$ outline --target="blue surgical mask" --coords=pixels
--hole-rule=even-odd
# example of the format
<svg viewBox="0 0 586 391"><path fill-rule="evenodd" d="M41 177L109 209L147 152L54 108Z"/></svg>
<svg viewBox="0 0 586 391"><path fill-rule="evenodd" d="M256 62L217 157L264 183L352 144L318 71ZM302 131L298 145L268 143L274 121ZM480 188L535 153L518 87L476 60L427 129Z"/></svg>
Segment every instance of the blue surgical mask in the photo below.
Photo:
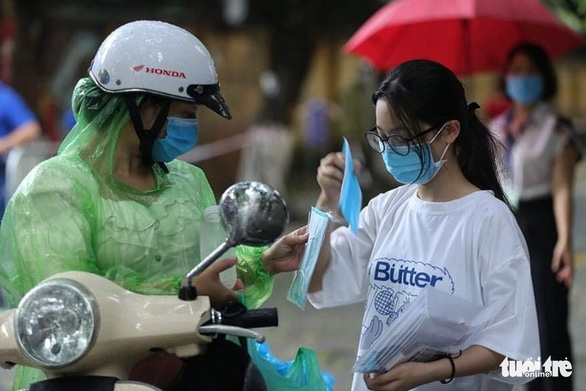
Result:
<svg viewBox="0 0 586 391"><path fill-rule="evenodd" d="M537 102L542 98L544 90L544 82L542 77L537 75L516 75L514 76L507 76L505 81L506 83L506 91L508 96L516 102L523 104L532 104Z"/></svg>
<svg viewBox="0 0 586 391"><path fill-rule="evenodd" d="M191 118L182 118L170 116L168 120L166 137L162 139L156 139L153 146L152 153L152 157L154 161L169 162L192 149L196 144L198 136L198 124L197 119Z"/></svg>
<svg viewBox="0 0 586 391"><path fill-rule="evenodd" d="M430 141L414 146L410 146L393 147L397 152L389 148L385 149L382 155L387 171L399 182L403 184L425 184L432 180L446 160L442 160L449 146L447 145L438 161L434 162L431 145L442 131L443 126ZM418 149L421 153L421 158L418 153Z"/></svg>
<svg viewBox="0 0 586 391"><path fill-rule="evenodd" d="M287 295L288 300L302 309L304 309L308 292L310 281L319 258L320 251L322 247L330 219L329 215L324 212L319 210L315 207L311 207L307 231L309 235L298 269L292 282Z"/></svg>
<svg viewBox="0 0 586 391"><path fill-rule="evenodd" d="M343 177L339 202L339 208L342 214L349 224L352 231L356 234L358 230L358 224L360 211L362 208L362 194L359 182L354 170L354 165L351 150L347 139L344 136L344 141L342 151L344 155L345 161L344 177Z"/></svg>

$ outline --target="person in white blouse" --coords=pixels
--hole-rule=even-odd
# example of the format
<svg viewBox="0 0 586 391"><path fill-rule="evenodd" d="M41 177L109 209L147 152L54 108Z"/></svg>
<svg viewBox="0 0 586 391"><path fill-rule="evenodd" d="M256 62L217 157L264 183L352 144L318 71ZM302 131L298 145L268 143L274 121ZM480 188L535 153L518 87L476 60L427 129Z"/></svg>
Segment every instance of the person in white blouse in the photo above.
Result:
<svg viewBox="0 0 586 391"><path fill-rule="evenodd" d="M568 327L569 309L568 298L573 276L572 237L573 185L575 167L581 156L581 148L571 123L560 116L550 103L556 93L557 81L553 65L544 49L532 43L521 43L510 51L504 74L506 93L513 102L513 106L490 123L491 130L502 143L503 171L507 194L514 205L516 217L528 244L541 341L541 357L561 360L565 359L572 360L571 340ZM563 377L539 378L528 386L530 390L572 390L572 379Z"/></svg>
<svg viewBox="0 0 586 391"><path fill-rule="evenodd" d="M334 227L327 233L309 288L309 300L317 309L360 302L366 303L357 356L380 341L413 300L426 289L436 289L481 305L490 320L457 356L450 356L429 362L404 362L381 374L355 374L352 391L379 390L511 390L514 383L524 383L531 379L507 377L498 366L507 358L515 360L535 359L539 353L539 338L527 249L521 232L507 203L496 172L495 141L476 115L477 103L467 103L462 84L451 71L438 63L426 60L406 61L390 72L373 96L377 126L364 134L369 145L381 155L389 174L404 185L373 198L361 212L357 234L345 226ZM318 169L317 180L322 190L315 206L339 214L338 206L344 169L344 156L340 153L331 153L322 159ZM272 259L295 259L282 254L300 252L300 242L293 244L292 235L306 235L303 227L298 232L285 236L263 254L266 269L274 271L295 270L295 262L280 262Z"/></svg>

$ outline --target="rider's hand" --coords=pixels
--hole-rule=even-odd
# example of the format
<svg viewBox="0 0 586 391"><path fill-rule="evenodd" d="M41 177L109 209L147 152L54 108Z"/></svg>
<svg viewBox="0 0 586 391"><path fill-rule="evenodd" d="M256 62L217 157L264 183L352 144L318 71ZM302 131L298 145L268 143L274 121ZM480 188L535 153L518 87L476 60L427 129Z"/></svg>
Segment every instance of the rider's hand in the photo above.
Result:
<svg viewBox="0 0 586 391"><path fill-rule="evenodd" d="M193 285L196 287L198 295L209 296L212 307L216 309L220 309L232 303L238 302L238 292L228 288L221 282L219 273L233 266L238 262L236 256L224 259L215 262L206 269L199 275L193 279ZM237 289L243 286L242 285L241 281L237 281L235 288Z"/></svg>
<svg viewBox="0 0 586 391"><path fill-rule="evenodd" d="M297 270L300 261L303 253L304 246L308 239L309 236L306 225L282 237L263 253L262 258L265 269L271 274L275 274Z"/></svg>

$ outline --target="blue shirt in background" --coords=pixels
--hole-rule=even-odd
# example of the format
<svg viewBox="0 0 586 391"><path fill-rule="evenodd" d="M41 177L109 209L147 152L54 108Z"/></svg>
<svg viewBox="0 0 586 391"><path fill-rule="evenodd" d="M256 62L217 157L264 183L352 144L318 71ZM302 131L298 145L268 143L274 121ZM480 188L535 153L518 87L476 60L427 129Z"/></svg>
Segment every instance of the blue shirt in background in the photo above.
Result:
<svg viewBox="0 0 586 391"><path fill-rule="evenodd" d="M1 82L0 83L0 138L8 135L15 129L24 124L30 121L36 120L36 116L34 114L29 108L24 100L17 92L7 85Z"/></svg>
<svg viewBox="0 0 586 391"><path fill-rule="evenodd" d="M22 97L14 90L9 86L0 81L0 138L6 137L16 129L28 122L36 120L36 116L30 109ZM6 154L0 157L0 218L3 216L6 199L4 192L6 171L5 170Z"/></svg>

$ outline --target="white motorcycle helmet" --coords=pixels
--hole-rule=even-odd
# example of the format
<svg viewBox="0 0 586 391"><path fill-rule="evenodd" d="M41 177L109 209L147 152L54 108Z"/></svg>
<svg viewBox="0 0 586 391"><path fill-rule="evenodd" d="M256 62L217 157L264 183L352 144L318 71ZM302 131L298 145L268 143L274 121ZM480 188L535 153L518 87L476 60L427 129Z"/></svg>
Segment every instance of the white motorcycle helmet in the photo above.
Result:
<svg viewBox="0 0 586 391"><path fill-rule="evenodd" d="M117 28L103 41L96 54L89 69L90 76L101 89L110 93L143 92L205 105L223 117L230 119L231 115L229 109L219 91L219 84L217 74L212 57L202 42L189 32L177 26L163 22L142 20L129 23Z"/></svg>

